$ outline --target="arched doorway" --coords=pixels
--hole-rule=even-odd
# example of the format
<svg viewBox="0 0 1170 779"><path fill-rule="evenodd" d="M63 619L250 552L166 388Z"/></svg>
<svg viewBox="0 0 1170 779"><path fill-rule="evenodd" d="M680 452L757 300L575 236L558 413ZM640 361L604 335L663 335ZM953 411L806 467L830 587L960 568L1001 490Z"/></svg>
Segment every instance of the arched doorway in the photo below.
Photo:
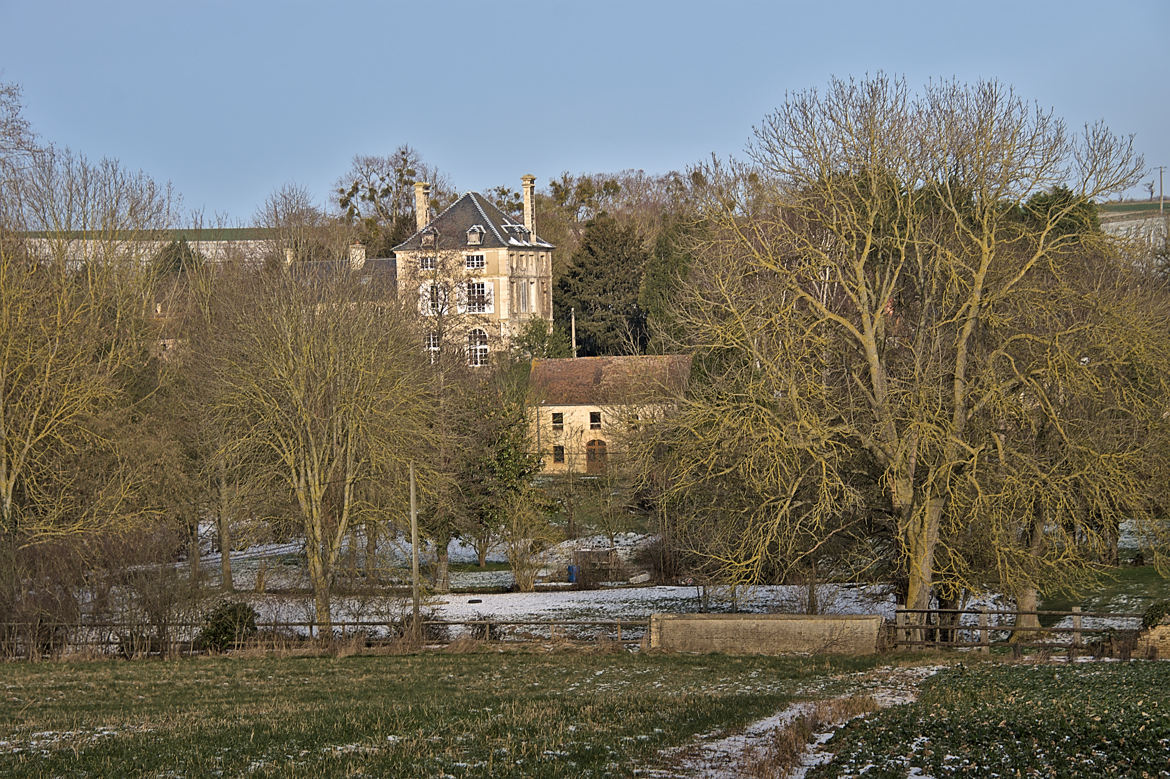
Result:
<svg viewBox="0 0 1170 779"><path fill-rule="evenodd" d="M604 472L606 467L607 448L605 440L595 439L589 441L586 445L586 474L599 474Z"/></svg>

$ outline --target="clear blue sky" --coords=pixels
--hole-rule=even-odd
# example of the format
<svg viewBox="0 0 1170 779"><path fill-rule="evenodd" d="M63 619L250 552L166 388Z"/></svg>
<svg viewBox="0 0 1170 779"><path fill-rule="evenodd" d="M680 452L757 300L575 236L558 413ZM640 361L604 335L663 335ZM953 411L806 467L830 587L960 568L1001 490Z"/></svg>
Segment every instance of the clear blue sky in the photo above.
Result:
<svg viewBox="0 0 1170 779"><path fill-rule="evenodd" d="M1074 127L1102 118L1117 132L1133 133L1148 165L1170 164L1170 108L1165 47L1170 31L1170 1L1029 2L745 2L541 1L527 2L348 2L0 0L0 79L23 85L26 116L43 138L95 157L108 156L174 185L186 207L246 224L268 194L288 181L306 187L324 204L354 154L385 154L408 142L463 190L518 183L522 173L535 173L539 186L565 170L577 173L639 168L658 174L710 156L741 153L754 125L791 91L825 84L829 78L886 70L919 85L933 77L998 78L1062 116Z"/></svg>

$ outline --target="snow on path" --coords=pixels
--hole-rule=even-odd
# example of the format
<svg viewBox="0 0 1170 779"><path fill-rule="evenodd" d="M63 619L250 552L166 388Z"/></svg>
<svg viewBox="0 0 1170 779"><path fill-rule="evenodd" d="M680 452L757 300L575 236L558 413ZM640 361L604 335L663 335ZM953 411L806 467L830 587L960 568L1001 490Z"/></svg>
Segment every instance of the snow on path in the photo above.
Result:
<svg viewBox="0 0 1170 779"><path fill-rule="evenodd" d="M798 718L813 711L818 701L814 699L794 703L774 714L750 724L740 732L719 738L714 734L699 735L691 744L664 750L656 762L670 767L665 769L652 768L637 771L638 776L655 777L692 777L704 779L722 779L740 776L745 763L765 752L774 732L786 727ZM887 667L818 680L808 687L799 689L796 695L808 695L833 682L846 681L849 691L844 695L818 700L841 700L860 694L870 694L880 708L904 704L916 700L918 684L944 666L914 666L910 667ZM829 732L817 734L792 775L793 779L804 779L809 769L830 759L832 754L823 752L822 747L833 735Z"/></svg>

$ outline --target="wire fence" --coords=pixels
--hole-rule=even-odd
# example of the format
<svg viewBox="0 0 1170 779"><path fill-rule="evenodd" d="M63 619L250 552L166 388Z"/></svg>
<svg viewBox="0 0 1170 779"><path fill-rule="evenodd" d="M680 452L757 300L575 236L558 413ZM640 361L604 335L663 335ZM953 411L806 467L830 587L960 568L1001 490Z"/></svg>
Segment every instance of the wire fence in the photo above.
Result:
<svg viewBox="0 0 1170 779"><path fill-rule="evenodd" d="M1128 657L1135 647L1142 620L1142 614L1110 612L1085 612L1079 606L1067 611L1040 610L1024 611L989 609L896 609L893 644L895 649L949 649L988 652L995 646L1006 646L1017 654L1025 648L1068 651L1071 656L1084 653Z"/></svg>
<svg viewBox="0 0 1170 779"><path fill-rule="evenodd" d="M74 622L33 621L0 623L0 659L37 659L78 655L134 658L154 656L173 657L214 652L201 637L204 623L182 622L159 624L108 621ZM421 619L421 639L424 645L443 646L460 640L508 643L605 643L627 646L640 644L648 629L647 619L587 620L507 620L483 618L468 620ZM415 640L410 620L334 621L327 636L313 621L279 621L255 622L255 630L238 631L237 639L224 648L281 651L343 643L357 649L402 645Z"/></svg>

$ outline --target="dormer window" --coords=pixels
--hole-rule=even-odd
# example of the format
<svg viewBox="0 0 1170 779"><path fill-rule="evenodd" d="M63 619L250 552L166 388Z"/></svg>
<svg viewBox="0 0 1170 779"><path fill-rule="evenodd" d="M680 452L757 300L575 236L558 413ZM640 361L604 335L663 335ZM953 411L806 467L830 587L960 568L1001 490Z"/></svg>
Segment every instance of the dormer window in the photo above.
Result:
<svg viewBox="0 0 1170 779"><path fill-rule="evenodd" d="M530 233L523 224L508 222L502 225L505 230L513 240L517 240L521 242L529 242L530 238Z"/></svg>
<svg viewBox="0 0 1170 779"><path fill-rule="evenodd" d="M437 241L437 231L432 228L428 228L421 234L421 245L425 248L435 248Z"/></svg>
<svg viewBox="0 0 1170 779"><path fill-rule="evenodd" d="M467 231L467 245L472 246L478 246L482 244L483 236L485 231L483 227L479 225L474 225Z"/></svg>

